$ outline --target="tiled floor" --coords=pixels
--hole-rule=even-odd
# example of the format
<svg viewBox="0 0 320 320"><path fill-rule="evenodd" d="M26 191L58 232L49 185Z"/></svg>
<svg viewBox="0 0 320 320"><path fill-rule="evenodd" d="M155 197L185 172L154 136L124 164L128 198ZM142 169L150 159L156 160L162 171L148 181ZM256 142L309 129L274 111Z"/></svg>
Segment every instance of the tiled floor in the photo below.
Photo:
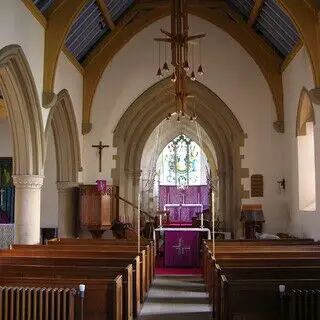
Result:
<svg viewBox="0 0 320 320"><path fill-rule="evenodd" d="M144 303L140 316L140 320L158 320L162 319L167 320L179 319L192 320L192 319L203 320L212 319L211 314L211 307L208 302L208 298L204 288L203 279L197 275L193 276L179 275L160 275L155 278L152 286Z"/></svg>

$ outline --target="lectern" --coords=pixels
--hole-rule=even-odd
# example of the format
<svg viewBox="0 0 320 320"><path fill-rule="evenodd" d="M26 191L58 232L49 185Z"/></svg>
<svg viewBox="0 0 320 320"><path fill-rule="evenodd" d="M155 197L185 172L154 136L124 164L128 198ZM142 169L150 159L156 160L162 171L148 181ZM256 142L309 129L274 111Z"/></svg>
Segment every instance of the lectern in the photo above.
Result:
<svg viewBox="0 0 320 320"><path fill-rule="evenodd" d="M85 228L89 230L93 238L101 238L105 231L110 229L113 221L117 219L118 209L118 186L107 186L107 192L105 193L99 191L96 185L79 185L79 199L80 221L80 228Z"/></svg>

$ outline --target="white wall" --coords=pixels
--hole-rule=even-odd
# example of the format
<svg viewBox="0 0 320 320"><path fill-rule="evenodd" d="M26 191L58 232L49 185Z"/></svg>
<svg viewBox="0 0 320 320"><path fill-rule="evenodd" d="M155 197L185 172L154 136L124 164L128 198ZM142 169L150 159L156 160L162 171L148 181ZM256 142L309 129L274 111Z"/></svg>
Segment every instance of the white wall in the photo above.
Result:
<svg viewBox="0 0 320 320"><path fill-rule="evenodd" d="M8 119L0 119L0 157L12 157L13 155L13 150L12 141L11 130L10 125Z"/></svg>
<svg viewBox="0 0 320 320"><path fill-rule="evenodd" d="M190 18L191 34L201 32L208 34L202 43L202 63L205 69L205 75L198 79L219 96L230 108L238 119L243 129L249 135L241 152L245 157L243 161L243 167L250 168L250 174L258 173L263 174L265 185L265 197L248 200L243 202L263 203L266 219L266 231L273 232L281 231L286 225L286 213L283 194L279 194L276 181L283 177L282 158L282 149L283 137L274 131L272 124L277 119L271 93L266 81L255 62L241 46L227 34L206 21L193 16ZM93 129L90 134L85 136L85 152L84 156L85 182L94 183L97 178L110 178L111 170L115 165L112 157L117 151L111 148L103 150L103 170L102 174L97 173L98 160L96 151L90 145L101 140L107 144L112 144L113 132L119 120L125 111L136 98L157 81L155 75L157 68L157 56L153 38L160 35L160 28L169 29L169 18L165 18L153 24L138 34L115 56L102 76L93 101L92 118ZM244 179L244 183L248 185L250 179Z"/></svg>
<svg viewBox="0 0 320 320"><path fill-rule="evenodd" d="M44 51L44 29L41 24L37 21L26 7L21 0L1 0L0 9L0 49L8 45L16 44L21 46L29 64L34 78L39 97L39 101L41 101L43 85ZM42 114L45 128L46 119L49 111L42 108Z"/></svg>
<svg viewBox="0 0 320 320"><path fill-rule="evenodd" d="M315 211L303 212L299 212L298 173L298 157L296 133L296 125L297 113L301 91L304 87L309 90L314 88L314 84L312 71L309 59L305 49L303 47L287 68L283 75L285 114L285 136L284 147L285 175L287 182L287 186L286 193L288 201L288 210L290 214L290 229L293 234L300 236L304 236L313 237L318 240L320 239L320 213ZM320 148L319 144L320 140L320 129L319 125L320 117L320 111L318 106L314 105L315 117L314 137L315 143L316 184L316 190L319 190L320 184ZM318 191L316 195L317 203L315 203L319 209L320 201L320 195Z"/></svg>
<svg viewBox="0 0 320 320"><path fill-rule="evenodd" d="M56 184L57 176L56 155L54 141L53 132L51 126L50 127L48 137L46 156L44 169L44 173L45 177L42 189L41 208L41 227L54 228L58 228L58 193Z"/></svg>

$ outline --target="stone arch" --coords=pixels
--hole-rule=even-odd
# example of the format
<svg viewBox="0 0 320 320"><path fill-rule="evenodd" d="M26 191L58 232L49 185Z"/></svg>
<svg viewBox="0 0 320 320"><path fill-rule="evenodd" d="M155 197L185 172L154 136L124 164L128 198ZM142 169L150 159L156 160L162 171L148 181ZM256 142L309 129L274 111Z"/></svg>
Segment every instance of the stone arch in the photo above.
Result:
<svg viewBox="0 0 320 320"><path fill-rule="evenodd" d="M190 92L197 97L197 107L196 111L199 117L197 121L210 138L216 154L219 169L220 189L220 207L223 211L226 227L236 235L240 232L239 216L241 201L241 165L240 148L244 142L245 135L238 121L226 104L215 94L200 82L194 82L189 85ZM114 182L119 184L121 193L130 200L136 202L137 194L139 188L140 166L143 149L150 134L163 119L167 113L175 110L172 85L169 79L165 79L153 86L136 99L124 114L118 123L114 133L114 147L118 148L118 154L116 162L116 168L112 175Z"/></svg>
<svg viewBox="0 0 320 320"><path fill-rule="evenodd" d="M21 47L17 45L10 45L0 49L0 85L4 98L13 138L13 175L43 175L44 148L44 139L43 124L38 96L33 76L29 65Z"/></svg>
<svg viewBox="0 0 320 320"><path fill-rule="evenodd" d="M309 122L315 123L314 111L312 101L308 91L306 88L303 88L300 95L299 103L297 112L296 129L296 136L301 136L306 135L306 124Z"/></svg>
<svg viewBox="0 0 320 320"><path fill-rule="evenodd" d="M57 94L57 101L54 107L50 111L46 129L46 142L50 125L52 128L55 142L57 167L57 182L70 182L77 183L78 179L78 172L81 167L80 150L80 145L77 124L71 99L68 91L64 89Z"/></svg>
<svg viewBox="0 0 320 320"><path fill-rule="evenodd" d="M76 195L75 188L78 184L78 176L81 166L80 145L77 124L71 99L68 91L64 89L58 93L56 102L50 111L46 129L46 141L48 141L48 137L50 126L52 129L56 153L57 173L58 205L58 233L59 237L74 237L74 222L76 203Z"/></svg>
<svg viewBox="0 0 320 320"><path fill-rule="evenodd" d="M304 211L316 211L316 170L315 153L314 130L315 119L313 105L309 93L306 88L303 88L301 92L297 113L296 128L298 165L297 169L298 173L298 190L299 210Z"/></svg>

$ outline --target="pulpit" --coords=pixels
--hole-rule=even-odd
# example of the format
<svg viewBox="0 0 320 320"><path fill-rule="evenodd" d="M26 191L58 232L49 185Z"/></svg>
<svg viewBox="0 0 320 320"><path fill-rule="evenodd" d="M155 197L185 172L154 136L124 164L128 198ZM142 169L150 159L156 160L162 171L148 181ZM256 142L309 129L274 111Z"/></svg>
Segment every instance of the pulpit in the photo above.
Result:
<svg viewBox="0 0 320 320"><path fill-rule="evenodd" d="M91 233L93 238L101 238L105 231L110 229L114 220L118 219L118 186L107 186L107 192L103 192L99 191L96 185L79 185L79 200L80 222L80 228L87 228Z"/></svg>

